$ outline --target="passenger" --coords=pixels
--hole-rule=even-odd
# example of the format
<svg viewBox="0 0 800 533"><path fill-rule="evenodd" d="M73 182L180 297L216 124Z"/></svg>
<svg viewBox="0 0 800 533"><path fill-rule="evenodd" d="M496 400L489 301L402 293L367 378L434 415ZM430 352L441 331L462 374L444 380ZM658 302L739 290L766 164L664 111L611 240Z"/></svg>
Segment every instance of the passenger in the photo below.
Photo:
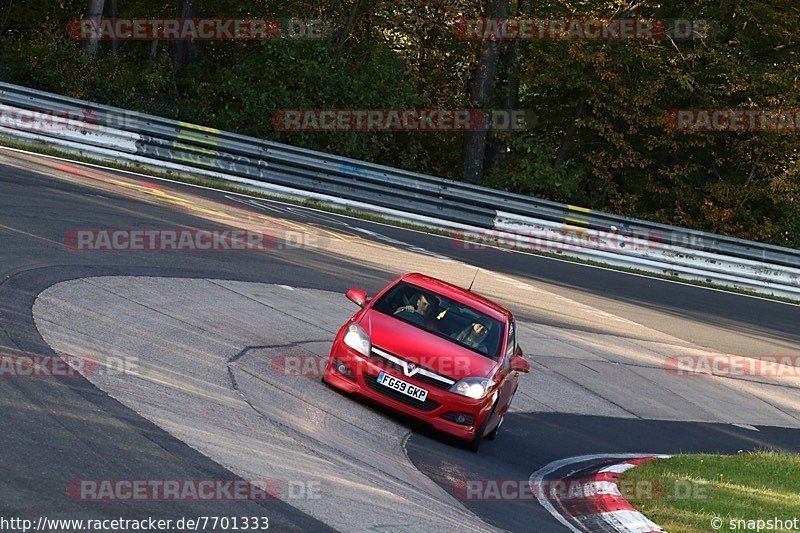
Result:
<svg viewBox="0 0 800 533"><path fill-rule="evenodd" d="M475 321L459 333L455 338L458 341L474 349L476 349L484 353L488 353L488 346L484 343L491 327L491 325L483 322L484 321Z"/></svg>

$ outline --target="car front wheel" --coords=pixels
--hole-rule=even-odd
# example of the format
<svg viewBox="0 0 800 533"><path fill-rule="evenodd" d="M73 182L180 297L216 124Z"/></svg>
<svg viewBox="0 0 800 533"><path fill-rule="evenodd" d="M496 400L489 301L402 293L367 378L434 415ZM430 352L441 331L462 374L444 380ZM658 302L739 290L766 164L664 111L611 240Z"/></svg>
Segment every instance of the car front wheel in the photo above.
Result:
<svg viewBox="0 0 800 533"><path fill-rule="evenodd" d="M477 429L474 436L472 440L465 445L466 449L472 452L477 452L480 446L486 426L493 416L494 412L497 407L497 402L495 401L491 411L482 424L480 428Z"/></svg>
<svg viewBox="0 0 800 533"><path fill-rule="evenodd" d="M499 421L497 426L490 432L486 435L486 439L491 440L495 440L496 437L504 420L516 392L516 387L509 401L505 408L505 410Z"/></svg>
<svg viewBox="0 0 800 533"><path fill-rule="evenodd" d="M486 439L489 440L493 440L495 439L500 428L504 420L505 416L505 414L504 414L499 421L497 426L490 432L486 435Z"/></svg>

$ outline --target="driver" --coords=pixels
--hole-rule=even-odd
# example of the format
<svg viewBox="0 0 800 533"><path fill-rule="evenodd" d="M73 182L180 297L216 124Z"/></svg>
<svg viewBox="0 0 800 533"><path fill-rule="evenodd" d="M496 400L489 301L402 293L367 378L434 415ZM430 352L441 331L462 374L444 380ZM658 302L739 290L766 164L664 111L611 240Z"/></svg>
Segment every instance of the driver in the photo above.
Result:
<svg viewBox="0 0 800 533"><path fill-rule="evenodd" d="M438 304L436 298L431 296L420 293L414 302L414 305L409 304L404 306L398 307L394 315L418 325L424 326L428 317Z"/></svg>

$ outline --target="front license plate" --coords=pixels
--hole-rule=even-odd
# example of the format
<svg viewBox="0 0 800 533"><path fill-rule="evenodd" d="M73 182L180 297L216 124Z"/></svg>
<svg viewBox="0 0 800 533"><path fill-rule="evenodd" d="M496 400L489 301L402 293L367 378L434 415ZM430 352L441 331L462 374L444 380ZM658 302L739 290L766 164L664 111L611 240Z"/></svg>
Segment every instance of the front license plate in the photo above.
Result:
<svg viewBox="0 0 800 533"><path fill-rule="evenodd" d="M426 400L428 391L405 381L390 375L384 372L380 372L377 379L378 383L386 387L397 391L408 396L423 402Z"/></svg>

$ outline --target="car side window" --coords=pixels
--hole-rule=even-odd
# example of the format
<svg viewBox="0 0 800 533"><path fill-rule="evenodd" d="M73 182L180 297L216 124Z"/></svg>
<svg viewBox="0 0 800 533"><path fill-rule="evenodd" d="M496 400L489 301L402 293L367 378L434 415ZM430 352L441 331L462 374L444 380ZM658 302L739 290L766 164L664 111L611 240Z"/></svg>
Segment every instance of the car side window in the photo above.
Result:
<svg viewBox="0 0 800 533"><path fill-rule="evenodd" d="M511 357L515 354L517 348L516 341L515 322L512 320L509 326L509 330L506 347L506 351L505 356L507 361L510 361Z"/></svg>

